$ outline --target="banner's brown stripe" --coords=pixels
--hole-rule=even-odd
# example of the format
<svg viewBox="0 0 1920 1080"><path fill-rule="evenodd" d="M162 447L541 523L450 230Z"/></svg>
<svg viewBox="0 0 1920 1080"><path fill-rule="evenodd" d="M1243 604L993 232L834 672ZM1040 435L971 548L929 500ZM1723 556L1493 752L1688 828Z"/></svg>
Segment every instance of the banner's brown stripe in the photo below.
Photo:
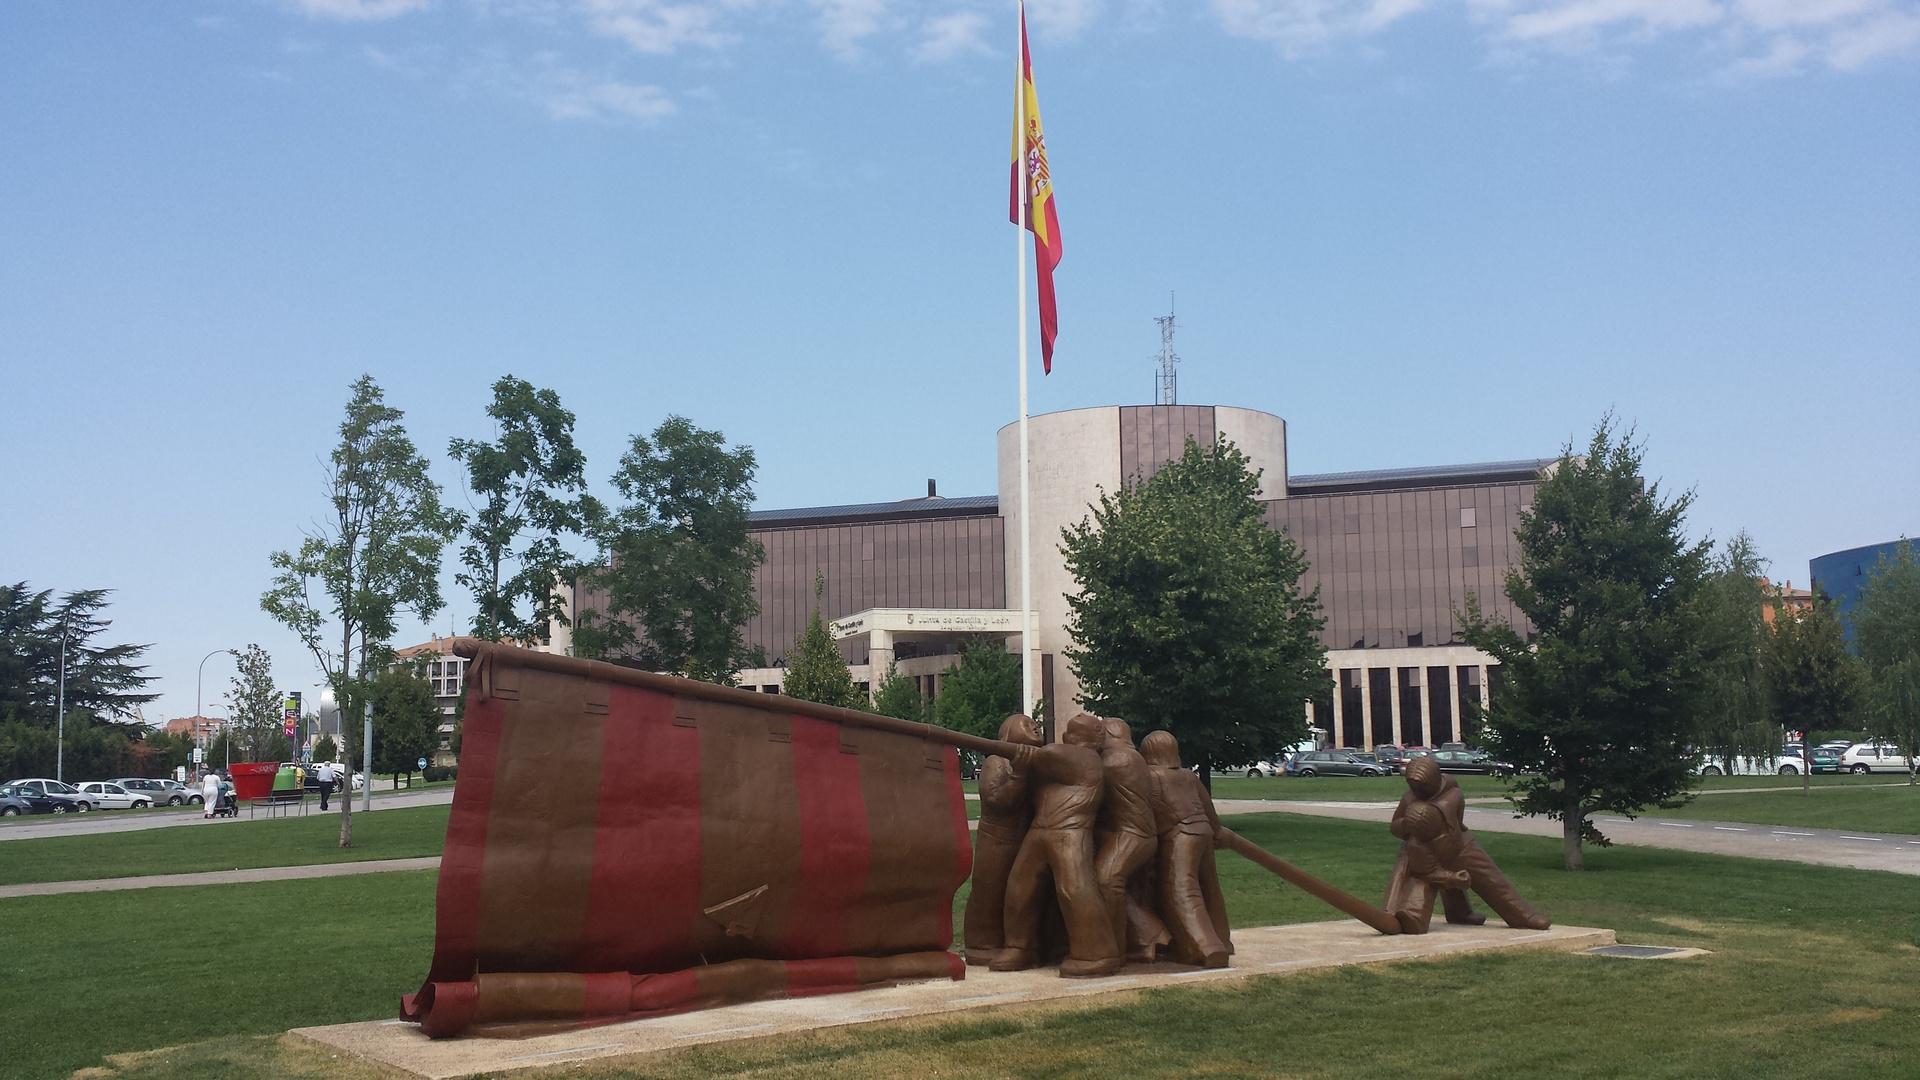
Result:
<svg viewBox="0 0 1920 1080"><path fill-rule="evenodd" d="M498 669L492 674L495 694L515 694L507 703L481 883L478 927L479 971L565 971L576 959L584 925L595 854L594 835L601 778L607 685L535 669ZM599 695L597 710L588 708Z"/></svg>
<svg viewBox="0 0 1920 1080"><path fill-rule="evenodd" d="M929 768L926 741L884 732L862 731L859 782L865 805L865 824L870 844L870 867L853 917L847 951L860 956L946 949L951 943L950 909L956 860L946 781L942 771ZM941 932L943 910L947 912L945 937Z"/></svg>
<svg viewBox="0 0 1920 1080"><path fill-rule="evenodd" d="M710 918L701 918L691 945L709 962L748 957L775 958L786 933L799 890L801 839L791 742L776 740L765 710L693 698L675 697L676 716L687 717L697 726L700 750L700 818L702 841L700 868L700 905L703 911L767 886L750 936L727 936L721 924Z"/></svg>
<svg viewBox="0 0 1920 1080"><path fill-rule="evenodd" d="M505 703L484 698L476 690L469 696L463 722L462 763L452 805L436 890L436 937L434 957L426 982L466 981L475 975L480 883L488 835L487 824L498 764Z"/></svg>
<svg viewBox="0 0 1920 1080"><path fill-rule="evenodd" d="M801 881L791 923L781 942L781 956L792 959L841 955L860 946L850 944L861 934L859 902L869 877L869 840L861 779L868 746L877 740L877 733L848 729L811 717L797 716L792 719L791 734L801 830Z"/></svg>

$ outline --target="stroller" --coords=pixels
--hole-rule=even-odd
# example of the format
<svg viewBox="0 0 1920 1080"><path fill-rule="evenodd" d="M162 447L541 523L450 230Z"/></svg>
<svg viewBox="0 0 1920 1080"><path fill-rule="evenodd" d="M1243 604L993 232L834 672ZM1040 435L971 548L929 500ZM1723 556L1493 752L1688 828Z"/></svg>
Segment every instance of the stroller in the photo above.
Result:
<svg viewBox="0 0 1920 1080"><path fill-rule="evenodd" d="M237 819L238 815L238 803L234 787L230 782L223 785L220 795L212 812L213 817L229 817Z"/></svg>

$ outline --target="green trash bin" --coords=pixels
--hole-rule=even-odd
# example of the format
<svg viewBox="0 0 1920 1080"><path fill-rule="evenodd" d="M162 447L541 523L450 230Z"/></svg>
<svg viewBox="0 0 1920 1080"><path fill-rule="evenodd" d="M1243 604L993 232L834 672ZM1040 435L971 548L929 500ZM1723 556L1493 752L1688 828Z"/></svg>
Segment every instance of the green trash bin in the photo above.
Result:
<svg viewBox="0 0 1920 1080"><path fill-rule="evenodd" d="M283 767L279 768L274 777L272 787L272 798L277 801L298 799L301 792L300 780L297 767Z"/></svg>

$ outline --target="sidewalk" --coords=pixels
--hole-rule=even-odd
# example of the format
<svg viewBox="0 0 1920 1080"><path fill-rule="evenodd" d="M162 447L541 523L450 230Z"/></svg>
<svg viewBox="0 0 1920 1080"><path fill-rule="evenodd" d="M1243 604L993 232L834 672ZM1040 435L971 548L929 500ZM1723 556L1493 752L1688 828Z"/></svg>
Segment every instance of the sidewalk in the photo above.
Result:
<svg viewBox="0 0 1920 1080"><path fill-rule="evenodd" d="M23 884L0 887L0 899L19 897L166 887L214 885L358 875L372 873L438 869L441 860L439 856L417 858L287 866L221 871Z"/></svg>
<svg viewBox="0 0 1920 1080"><path fill-rule="evenodd" d="M1615 843L1920 875L1920 836L1785 827L1736 822L1642 818L1595 817L1594 821ZM1217 800L1216 806L1221 815L1278 812L1388 822L1396 803L1259 800ZM1466 810L1466 825L1475 831L1516 833L1562 838L1560 822L1544 818L1515 818L1510 810L1493 810L1470 806Z"/></svg>

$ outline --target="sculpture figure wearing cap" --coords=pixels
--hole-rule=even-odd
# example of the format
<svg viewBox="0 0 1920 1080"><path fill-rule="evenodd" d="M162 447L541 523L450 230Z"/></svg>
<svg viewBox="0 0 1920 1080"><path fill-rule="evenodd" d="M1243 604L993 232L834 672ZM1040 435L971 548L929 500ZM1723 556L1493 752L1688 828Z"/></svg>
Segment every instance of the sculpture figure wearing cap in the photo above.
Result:
<svg viewBox="0 0 1920 1080"><path fill-rule="evenodd" d="M1550 921L1532 909L1464 826L1465 799L1456 781L1442 773L1433 757L1413 758L1404 768L1408 789L1394 811L1389 830L1404 841L1391 875L1383 906L1398 920L1404 933L1417 934L1428 931L1436 893L1449 923L1478 925L1486 918L1474 912L1465 890L1472 889L1512 928L1548 930Z"/></svg>

